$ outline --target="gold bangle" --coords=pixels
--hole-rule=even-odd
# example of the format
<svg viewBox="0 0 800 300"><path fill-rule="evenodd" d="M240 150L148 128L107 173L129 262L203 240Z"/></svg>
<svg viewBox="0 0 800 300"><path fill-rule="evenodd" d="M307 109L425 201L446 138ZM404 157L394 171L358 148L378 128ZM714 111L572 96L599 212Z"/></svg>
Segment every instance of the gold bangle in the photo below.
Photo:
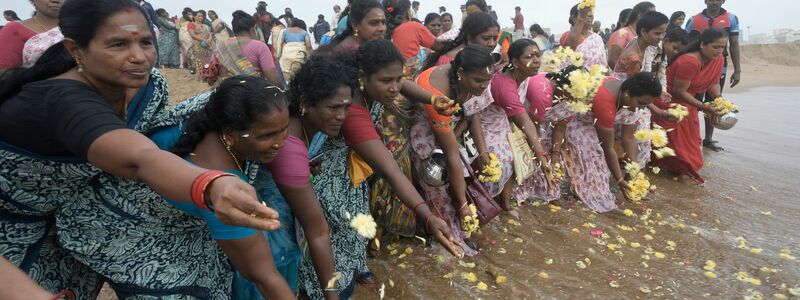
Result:
<svg viewBox="0 0 800 300"><path fill-rule="evenodd" d="M437 96L436 95L432 95L430 101L431 105L435 108L436 107L435 105L435 101Z"/></svg>

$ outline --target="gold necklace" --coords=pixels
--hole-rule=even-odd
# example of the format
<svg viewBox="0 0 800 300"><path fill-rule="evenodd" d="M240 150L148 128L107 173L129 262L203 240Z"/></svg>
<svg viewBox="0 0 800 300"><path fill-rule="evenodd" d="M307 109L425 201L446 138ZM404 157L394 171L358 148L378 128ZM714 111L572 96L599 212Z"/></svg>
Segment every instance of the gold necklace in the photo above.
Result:
<svg viewBox="0 0 800 300"><path fill-rule="evenodd" d="M49 30L39 22L37 16L33 16L32 18L45 32Z"/></svg>
<svg viewBox="0 0 800 300"><path fill-rule="evenodd" d="M240 164L239 161L234 153L232 152L231 147L224 138L222 134L219 134L219 138L220 140L223 144L225 148L233 160L237 167L240 172L244 174L243 169Z"/></svg>

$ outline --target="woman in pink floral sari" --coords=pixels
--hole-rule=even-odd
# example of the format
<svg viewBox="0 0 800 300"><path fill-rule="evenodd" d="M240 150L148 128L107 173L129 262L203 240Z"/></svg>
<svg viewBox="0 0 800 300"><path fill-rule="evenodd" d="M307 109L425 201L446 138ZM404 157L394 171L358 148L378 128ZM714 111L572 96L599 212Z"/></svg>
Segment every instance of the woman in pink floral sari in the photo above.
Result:
<svg viewBox="0 0 800 300"><path fill-rule="evenodd" d="M590 68L594 65L600 65L607 68L607 59L604 41L600 36L591 30L594 19L593 9L590 7L578 9L578 5L574 5L570 12L570 20L571 29L563 34L560 40L561 47L569 47L583 54L584 64L585 68Z"/></svg>

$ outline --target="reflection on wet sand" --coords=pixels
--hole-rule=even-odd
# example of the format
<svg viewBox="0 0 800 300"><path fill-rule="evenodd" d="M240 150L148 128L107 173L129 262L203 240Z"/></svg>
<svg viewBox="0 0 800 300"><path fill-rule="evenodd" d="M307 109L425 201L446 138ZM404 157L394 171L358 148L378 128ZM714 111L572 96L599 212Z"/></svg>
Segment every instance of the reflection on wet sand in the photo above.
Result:
<svg viewBox="0 0 800 300"><path fill-rule="evenodd" d="M715 137L726 150L720 153L705 151L706 166L700 172L706 179L706 186L699 186L686 179L674 178L668 174L648 174L658 188L643 205L623 204L622 209L630 209L634 214L627 216L622 210L601 215L592 212L579 202L563 201L556 206L526 204L521 210L522 219L518 224L504 217L488 226L474 239L483 249L479 255L465 260L476 265L460 264L438 247L422 248L419 240L403 240L396 245L388 241L383 241L382 258L370 260L370 268L384 282L387 299L457 299L466 298L511 299L569 298L632 299L638 298L729 299L760 294L767 298L791 297L800 291L800 243L800 157L795 149L800 149L800 118L794 114L800 111L800 103L796 98L800 88L758 88L725 96L740 106L739 123L729 131L716 131ZM388 247L412 248L415 252L400 259L401 250L392 256ZM372 299L378 296L360 287L356 298ZM507 277L504 283L497 283L497 276ZM481 281L489 287L484 291L479 288Z"/></svg>

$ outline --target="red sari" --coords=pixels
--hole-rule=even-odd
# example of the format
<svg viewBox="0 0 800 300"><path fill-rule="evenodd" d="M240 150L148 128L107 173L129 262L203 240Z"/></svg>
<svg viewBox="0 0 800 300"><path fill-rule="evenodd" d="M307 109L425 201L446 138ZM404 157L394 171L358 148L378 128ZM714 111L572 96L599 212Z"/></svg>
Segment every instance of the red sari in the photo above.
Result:
<svg viewBox="0 0 800 300"><path fill-rule="evenodd" d="M657 124L668 130L667 135L669 139L668 146L675 151L676 156L660 158L653 157L653 164L665 170L681 175L686 175L698 183L703 183L704 179L697 173L704 164L701 147L701 141L698 109L677 96L671 100L688 108L689 114L682 122L672 122L653 114L652 120ZM701 63L699 59L691 55L682 55L668 67L666 74L667 78L667 91L674 96L674 80L683 80L692 82L687 90L690 95L702 94L715 84L719 84L719 77L721 76L724 63L723 55L701 67ZM662 109L668 109L670 104L659 100L654 103Z"/></svg>

